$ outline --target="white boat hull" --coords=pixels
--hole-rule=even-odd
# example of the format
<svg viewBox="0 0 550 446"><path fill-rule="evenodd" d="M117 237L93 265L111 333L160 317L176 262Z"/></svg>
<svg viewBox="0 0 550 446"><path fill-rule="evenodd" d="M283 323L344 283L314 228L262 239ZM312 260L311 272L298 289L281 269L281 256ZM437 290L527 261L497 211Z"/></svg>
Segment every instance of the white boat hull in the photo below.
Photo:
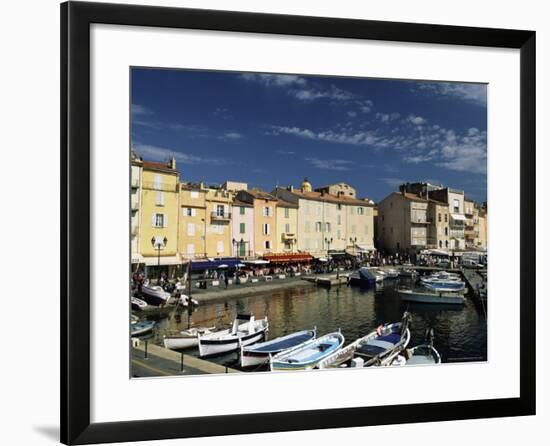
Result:
<svg viewBox="0 0 550 446"><path fill-rule="evenodd" d="M397 291L402 299L402 300L412 302L423 303L456 304L465 304L465 299L463 295L456 293L449 292L431 293L425 293L417 292L406 290Z"/></svg>
<svg viewBox="0 0 550 446"><path fill-rule="evenodd" d="M207 340L199 339L199 356L202 357L211 356L233 351L238 350L240 346L239 339L243 346L250 345L262 339L265 335L267 328L267 327L251 335L246 335L239 338L237 336L230 340Z"/></svg>
<svg viewBox="0 0 550 446"><path fill-rule="evenodd" d="M198 336L193 336L195 337L189 336L191 337L164 337L164 346L169 349L176 350L186 349L196 347L198 346Z"/></svg>

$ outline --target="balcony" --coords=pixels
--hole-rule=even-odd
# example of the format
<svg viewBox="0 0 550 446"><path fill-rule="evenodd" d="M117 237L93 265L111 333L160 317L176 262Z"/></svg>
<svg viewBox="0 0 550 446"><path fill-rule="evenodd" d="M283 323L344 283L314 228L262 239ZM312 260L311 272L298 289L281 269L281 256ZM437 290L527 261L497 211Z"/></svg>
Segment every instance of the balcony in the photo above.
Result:
<svg viewBox="0 0 550 446"><path fill-rule="evenodd" d="M231 220L231 214L230 212L226 213L221 213L214 211L215 212L211 212L211 220L214 221L222 221L226 222Z"/></svg>
<svg viewBox="0 0 550 446"><path fill-rule="evenodd" d="M292 233L282 233L282 240L285 241L285 240L289 241L296 240L296 234Z"/></svg>
<svg viewBox="0 0 550 446"><path fill-rule="evenodd" d="M428 219L419 219L415 220L411 219L411 224L417 224L424 225L428 225L433 223L433 220L430 218L426 218Z"/></svg>

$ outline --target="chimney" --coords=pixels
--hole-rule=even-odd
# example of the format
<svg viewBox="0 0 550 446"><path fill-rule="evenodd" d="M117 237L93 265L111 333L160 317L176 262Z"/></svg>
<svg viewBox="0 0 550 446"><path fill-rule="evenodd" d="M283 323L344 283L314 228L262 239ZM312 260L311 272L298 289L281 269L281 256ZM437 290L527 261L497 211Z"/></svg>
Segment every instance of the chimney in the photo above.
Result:
<svg viewBox="0 0 550 446"><path fill-rule="evenodd" d="M170 160L169 165L170 168L174 170L176 169L176 161L174 157L173 156Z"/></svg>

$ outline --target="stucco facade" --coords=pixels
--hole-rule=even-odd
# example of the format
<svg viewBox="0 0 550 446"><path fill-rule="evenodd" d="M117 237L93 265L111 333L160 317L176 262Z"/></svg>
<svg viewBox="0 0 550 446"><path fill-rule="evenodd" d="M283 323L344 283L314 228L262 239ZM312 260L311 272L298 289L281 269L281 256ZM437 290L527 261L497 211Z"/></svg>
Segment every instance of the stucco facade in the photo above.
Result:
<svg viewBox="0 0 550 446"><path fill-rule="evenodd" d="M235 199L232 205L232 235L233 256L244 257L253 256L255 251L254 238L254 233L255 229L254 224L254 205Z"/></svg>
<svg viewBox="0 0 550 446"><path fill-rule="evenodd" d="M373 204L366 200L361 200L341 195L337 196L324 192L311 191L308 186L300 189L288 188L278 188L273 192L277 197L297 205L297 250L307 252L315 256L325 256L331 251L349 251L356 253L361 251L374 249L374 237ZM306 186L310 183L303 182Z"/></svg>
<svg viewBox="0 0 550 446"><path fill-rule="evenodd" d="M141 186L142 190L140 210L141 214L140 229L141 233L140 242L140 251L146 265L155 266L158 262L159 253L161 265L174 265L180 262L178 254L178 183L179 178L174 159L167 163L161 163L142 161L142 179Z"/></svg>
<svg viewBox="0 0 550 446"><path fill-rule="evenodd" d="M140 264L143 260L140 250L141 234L140 226L141 222L142 171L142 162L133 153L132 156L130 178L130 199L131 221L130 233L131 245L131 263L135 265Z"/></svg>
<svg viewBox="0 0 550 446"><path fill-rule="evenodd" d="M391 253L414 253L426 248L428 244L430 220L428 209L428 200L419 197L413 194L402 192L394 192L387 197L378 204L378 228L379 232L378 237L381 249Z"/></svg>
<svg viewBox="0 0 550 446"><path fill-rule="evenodd" d="M179 238L178 243L178 248L183 262L189 259L204 258L207 256L206 240L204 237L208 220L206 216L206 190L199 184L189 184L181 183L179 193L179 221L178 234Z"/></svg>
<svg viewBox="0 0 550 446"><path fill-rule="evenodd" d="M277 232L276 223L276 209L277 199L266 192L256 189L241 191L237 192L237 199L253 206L254 218L254 253L258 256L275 252Z"/></svg>
<svg viewBox="0 0 550 446"><path fill-rule="evenodd" d="M297 252L298 248L297 241L298 209L298 205L279 199L277 203L276 212L276 239L275 252L280 253L288 253Z"/></svg>

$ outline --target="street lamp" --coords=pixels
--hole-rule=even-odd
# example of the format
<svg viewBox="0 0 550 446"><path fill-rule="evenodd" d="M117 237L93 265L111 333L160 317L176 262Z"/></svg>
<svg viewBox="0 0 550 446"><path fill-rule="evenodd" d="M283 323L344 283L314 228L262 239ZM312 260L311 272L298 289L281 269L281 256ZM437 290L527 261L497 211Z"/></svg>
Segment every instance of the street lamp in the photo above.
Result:
<svg viewBox="0 0 550 446"><path fill-rule="evenodd" d="M168 240L166 236L162 241L158 241L156 237L152 237L151 241L152 245L156 250L157 248L158 256L158 279L160 282L160 250L167 245Z"/></svg>
<svg viewBox="0 0 550 446"><path fill-rule="evenodd" d="M330 261L330 256L329 252L330 250L330 246L333 241L333 240L332 236L331 238L325 238L325 242L327 246L327 260ZM327 271L329 267L327 264Z"/></svg>

